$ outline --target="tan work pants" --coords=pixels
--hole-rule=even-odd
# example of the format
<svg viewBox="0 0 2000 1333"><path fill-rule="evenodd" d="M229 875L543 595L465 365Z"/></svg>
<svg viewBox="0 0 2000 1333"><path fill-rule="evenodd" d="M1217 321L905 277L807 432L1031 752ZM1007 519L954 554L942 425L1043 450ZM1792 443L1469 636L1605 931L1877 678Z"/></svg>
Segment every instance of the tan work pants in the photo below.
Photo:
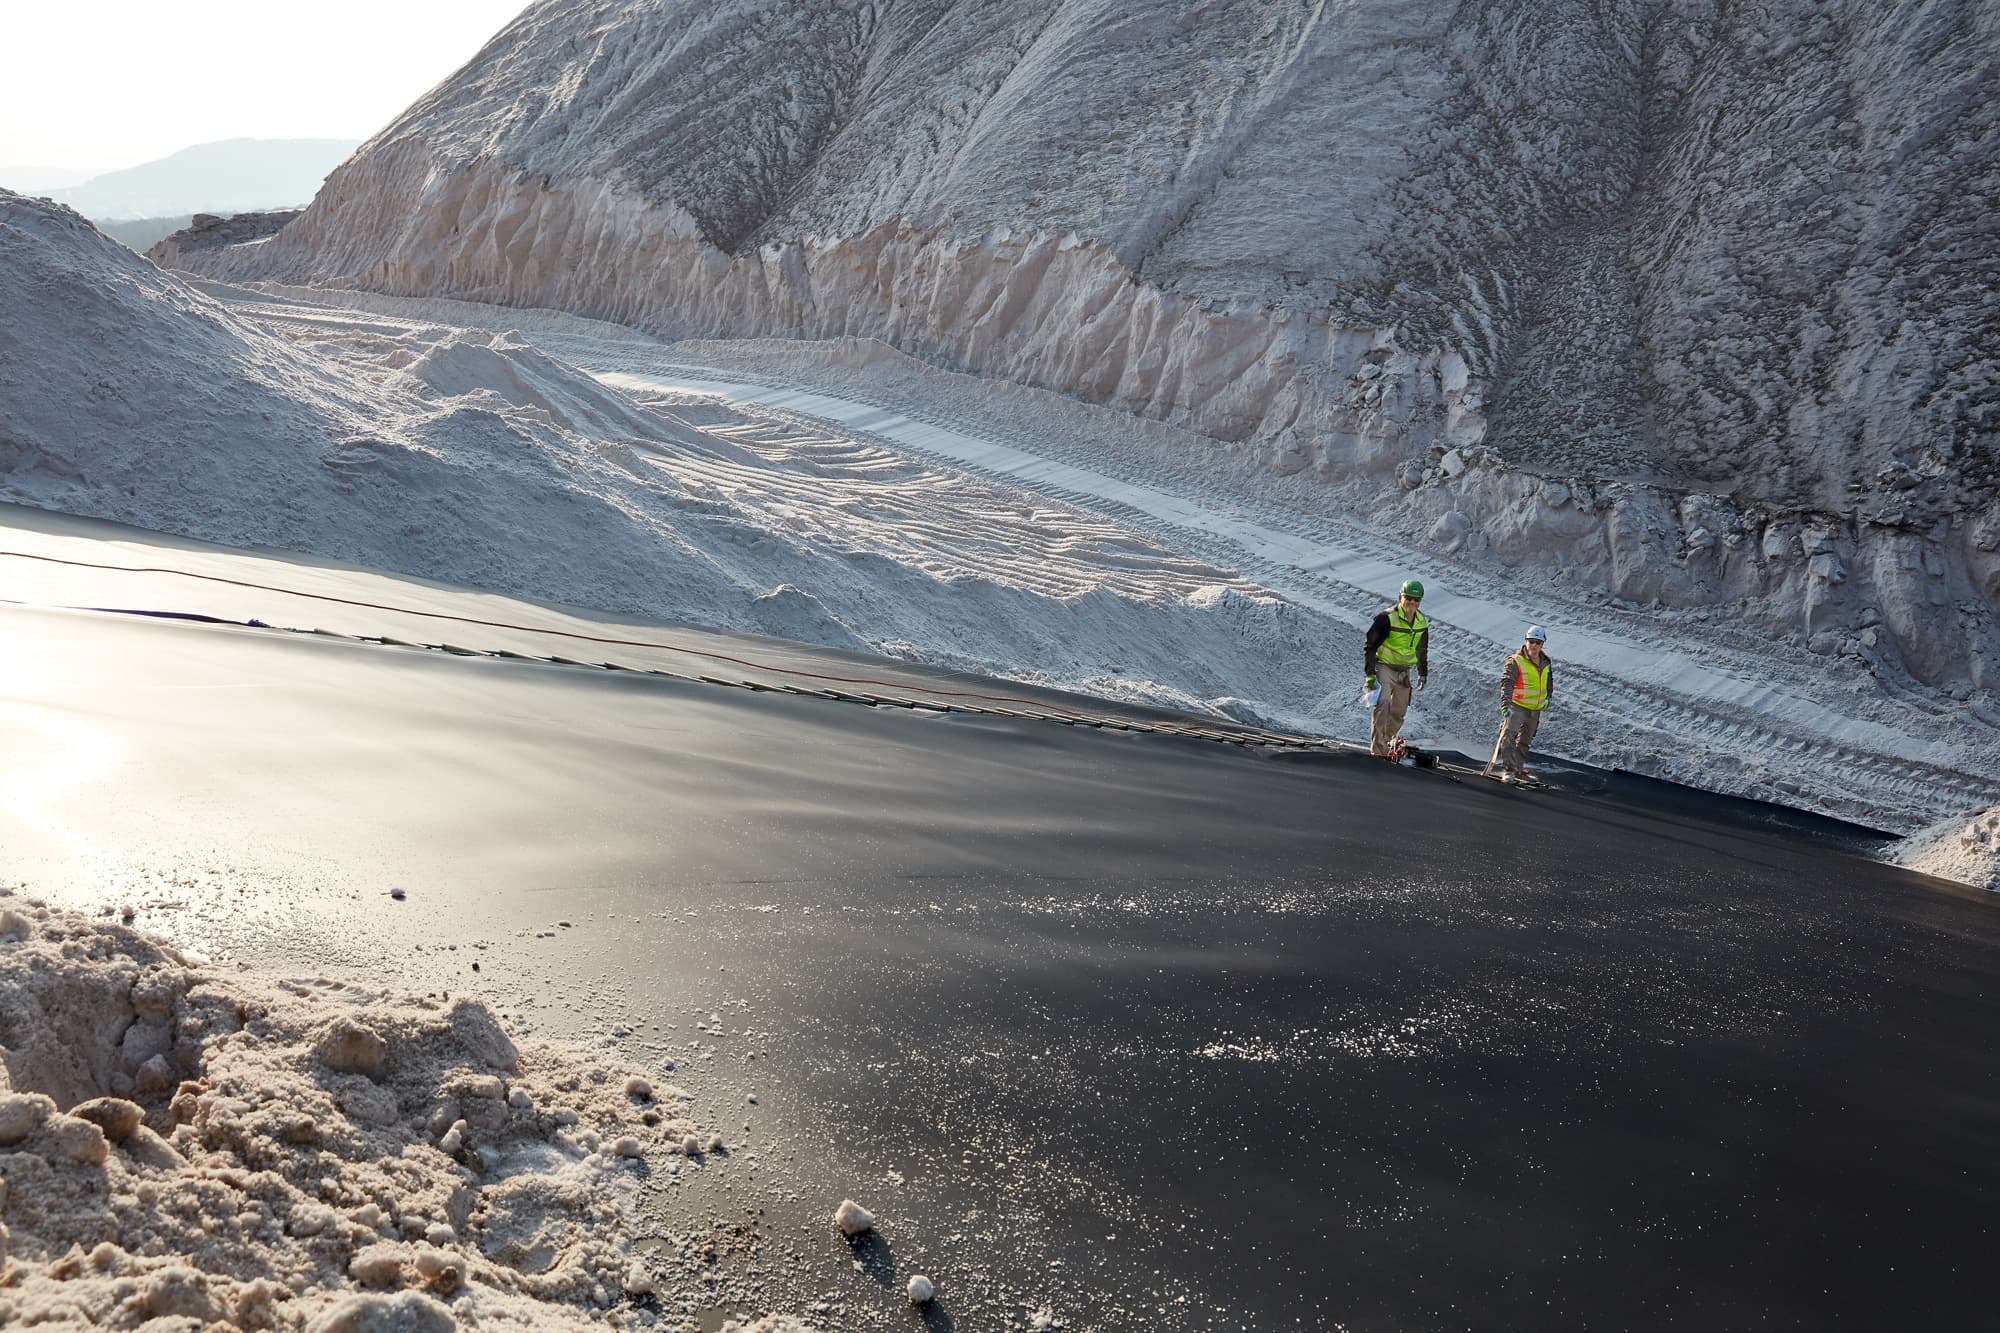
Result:
<svg viewBox="0 0 2000 1333"><path fill-rule="evenodd" d="M1503 723L1500 735L1498 758L1506 772L1519 776L1527 773L1526 762L1530 746L1539 726L1542 711L1515 706L1509 712Z"/></svg>
<svg viewBox="0 0 2000 1333"><path fill-rule="evenodd" d="M1381 692L1372 711L1371 730L1371 752L1376 755L1387 755L1391 743L1399 734L1411 698L1411 673L1409 668L1379 664L1375 673Z"/></svg>

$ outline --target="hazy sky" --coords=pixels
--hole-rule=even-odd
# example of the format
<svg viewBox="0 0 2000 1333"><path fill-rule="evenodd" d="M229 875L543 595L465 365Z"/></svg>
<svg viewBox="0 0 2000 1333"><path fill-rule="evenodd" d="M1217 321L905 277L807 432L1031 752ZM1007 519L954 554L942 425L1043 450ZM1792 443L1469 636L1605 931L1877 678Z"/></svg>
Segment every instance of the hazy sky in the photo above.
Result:
<svg viewBox="0 0 2000 1333"><path fill-rule="evenodd" d="M194 5L157 0L0 0L0 165L115 169L150 161L190 145L232 138L366 138L461 65L528 4L529 0L204 0Z"/></svg>

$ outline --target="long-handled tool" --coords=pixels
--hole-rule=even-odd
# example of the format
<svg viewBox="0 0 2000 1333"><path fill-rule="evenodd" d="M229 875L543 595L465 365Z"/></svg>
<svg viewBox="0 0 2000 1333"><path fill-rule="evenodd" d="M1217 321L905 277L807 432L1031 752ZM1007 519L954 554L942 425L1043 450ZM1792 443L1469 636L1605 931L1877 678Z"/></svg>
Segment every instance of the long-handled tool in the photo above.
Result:
<svg viewBox="0 0 2000 1333"><path fill-rule="evenodd" d="M1503 717L1497 737L1492 756L1482 771L1482 776L1491 778L1493 774L1493 769L1500 756L1501 748L1504 742L1507 723L1507 718Z"/></svg>

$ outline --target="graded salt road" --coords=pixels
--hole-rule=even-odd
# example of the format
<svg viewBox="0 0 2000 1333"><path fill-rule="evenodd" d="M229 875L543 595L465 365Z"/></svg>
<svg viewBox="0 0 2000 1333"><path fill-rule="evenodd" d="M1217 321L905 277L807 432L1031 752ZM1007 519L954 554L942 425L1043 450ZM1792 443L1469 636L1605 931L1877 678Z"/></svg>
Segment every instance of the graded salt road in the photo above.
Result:
<svg viewBox="0 0 2000 1333"><path fill-rule="evenodd" d="M10 560L0 631L10 678L0 727L10 764L0 822L12 894L84 911L130 909L136 925L229 963L484 1001L514 1031L599 1045L612 1066L663 1069L728 1143L697 1171L655 1171L632 1207L669 1281L637 1311L671 1329L716 1328L729 1313L790 1312L817 1329L1228 1329L1963 1328L1986 1319L2000 1124L2000 910L1992 897L1871 862L1845 825L1774 829L1737 802L1621 789L1524 793L1346 756L738 688L699 680L360 641L371 615L382 639L508 649L530 630L435 623L358 602L588 634L588 614L269 554L247 555L44 518L8 541L238 579L237 585ZM755 659L775 642L603 620L600 635ZM829 1222L844 1197L878 1214L876 1239L850 1247ZM57 605L193 612L329 634L61 609ZM853 657L791 644L783 667L851 674ZM919 1317L901 1294L914 1273L934 1279L940 1299ZM253 582L349 598L345 605L245 588ZM596 662L614 650L543 646L543 654Z"/></svg>

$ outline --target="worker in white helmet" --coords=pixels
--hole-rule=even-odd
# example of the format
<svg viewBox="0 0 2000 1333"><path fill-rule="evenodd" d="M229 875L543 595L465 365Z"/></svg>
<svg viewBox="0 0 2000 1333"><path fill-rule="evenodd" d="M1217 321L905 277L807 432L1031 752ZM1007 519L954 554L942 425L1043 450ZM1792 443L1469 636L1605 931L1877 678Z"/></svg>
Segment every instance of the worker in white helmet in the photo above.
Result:
<svg viewBox="0 0 2000 1333"><path fill-rule="evenodd" d="M1546 633L1538 624L1527 628L1521 649L1506 660L1502 675L1503 696L1502 723L1493 761L1487 766L1489 775L1497 763L1502 767L1501 780L1533 784L1538 782L1525 766L1529 748L1537 732L1542 715L1553 696L1553 663L1545 651Z"/></svg>

